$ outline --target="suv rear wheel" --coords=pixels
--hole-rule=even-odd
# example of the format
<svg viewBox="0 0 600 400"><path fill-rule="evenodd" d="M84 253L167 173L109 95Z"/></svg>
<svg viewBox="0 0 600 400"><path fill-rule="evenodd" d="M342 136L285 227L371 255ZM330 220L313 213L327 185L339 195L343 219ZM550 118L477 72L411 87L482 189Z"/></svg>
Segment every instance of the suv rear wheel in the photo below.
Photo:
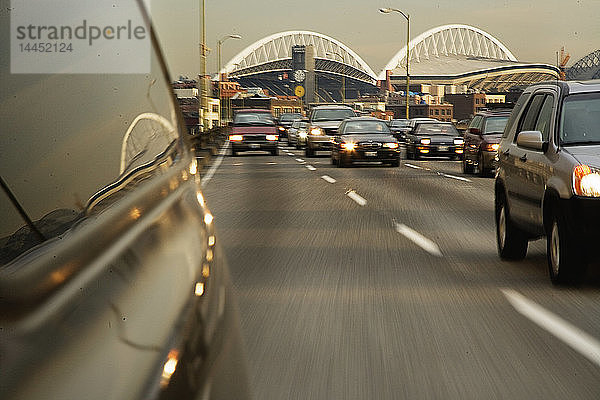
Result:
<svg viewBox="0 0 600 400"><path fill-rule="evenodd" d="M474 170L473 164L467 162L467 158L466 155L464 155L462 161L462 165L463 173L468 174L473 174Z"/></svg>
<svg viewBox="0 0 600 400"><path fill-rule="evenodd" d="M496 227L497 247L499 256L503 259L510 260L521 260L526 256L528 244L528 239L525 233L513 224L511 220L505 196L500 196L496 201Z"/></svg>
<svg viewBox="0 0 600 400"><path fill-rule="evenodd" d="M581 249L577 237L568 234L566 221L559 211L555 210L552 215L550 230L547 234L547 255L549 272L550 278L553 284L575 283L582 278L585 271L586 263L586 258L583 249Z"/></svg>

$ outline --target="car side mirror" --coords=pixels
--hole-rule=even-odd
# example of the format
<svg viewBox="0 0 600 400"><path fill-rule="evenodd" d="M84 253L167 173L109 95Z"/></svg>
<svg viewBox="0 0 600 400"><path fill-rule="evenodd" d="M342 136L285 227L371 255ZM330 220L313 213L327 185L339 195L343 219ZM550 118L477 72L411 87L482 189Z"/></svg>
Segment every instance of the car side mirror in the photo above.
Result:
<svg viewBox="0 0 600 400"><path fill-rule="evenodd" d="M469 128L469 133L477 135L480 135L481 133L481 129L477 128Z"/></svg>
<svg viewBox="0 0 600 400"><path fill-rule="evenodd" d="M517 145L526 148L536 150L544 150L547 144L543 141L541 131L523 131L518 134L517 139Z"/></svg>

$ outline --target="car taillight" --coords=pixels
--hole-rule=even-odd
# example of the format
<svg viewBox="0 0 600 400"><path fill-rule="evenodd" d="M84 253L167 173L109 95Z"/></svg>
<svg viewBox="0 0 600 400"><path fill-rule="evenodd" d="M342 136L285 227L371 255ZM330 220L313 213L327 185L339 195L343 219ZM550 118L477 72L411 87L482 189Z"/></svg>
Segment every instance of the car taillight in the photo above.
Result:
<svg viewBox="0 0 600 400"><path fill-rule="evenodd" d="M499 144L495 143L496 144L487 143L485 146L485 150L488 151L498 151L499 147Z"/></svg>
<svg viewBox="0 0 600 400"><path fill-rule="evenodd" d="M598 169L592 168L587 165L577 165L573 171L573 187L575 195L590 197L600 197L600 172Z"/></svg>

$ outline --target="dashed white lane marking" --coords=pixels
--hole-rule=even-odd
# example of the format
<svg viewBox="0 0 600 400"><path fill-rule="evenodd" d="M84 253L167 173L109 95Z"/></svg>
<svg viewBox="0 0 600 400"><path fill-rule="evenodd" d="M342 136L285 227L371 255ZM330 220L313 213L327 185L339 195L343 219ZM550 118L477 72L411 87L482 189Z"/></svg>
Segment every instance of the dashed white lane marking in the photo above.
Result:
<svg viewBox="0 0 600 400"><path fill-rule="evenodd" d="M336 180L333 178L329 176L325 175L324 175L320 177L322 178L322 179L332 184L336 183Z"/></svg>
<svg viewBox="0 0 600 400"><path fill-rule="evenodd" d="M242 163L233 163L232 166L241 166L244 164Z"/></svg>
<svg viewBox="0 0 600 400"><path fill-rule="evenodd" d="M365 199L353 190L346 192L346 195L356 202L358 204L361 206L365 206L367 204L367 200Z"/></svg>
<svg viewBox="0 0 600 400"><path fill-rule="evenodd" d="M304 163L305 161L303 159L297 158L295 160L300 163Z"/></svg>
<svg viewBox="0 0 600 400"><path fill-rule="evenodd" d="M511 289L500 289L511 304L518 312L558 338L590 360L597 365L600 365L600 341L549 311L515 291Z"/></svg>
<svg viewBox="0 0 600 400"><path fill-rule="evenodd" d="M201 180L201 187L204 187L212 178L212 177L222 162L224 156L229 146L229 140L227 140L224 144L220 151L219 156L215 161L215 162L211 167L207 173Z"/></svg>
<svg viewBox="0 0 600 400"><path fill-rule="evenodd" d="M404 236L432 255L439 257L443 256L437 244L432 241L419 233L415 231L403 224L395 223L395 227L396 231Z"/></svg>
<svg viewBox="0 0 600 400"><path fill-rule="evenodd" d="M471 180L463 177L456 176L438 172L439 175L449 178L458 180L467 182L471 182Z"/></svg>
<svg viewBox="0 0 600 400"><path fill-rule="evenodd" d="M407 163L404 164L404 165L411 168L416 169L423 169L422 167Z"/></svg>
<svg viewBox="0 0 600 400"><path fill-rule="evenodd" d="M275 162L269 162L266 164L271 165L276 165L279 163Z"/></svg>
<svg viewBox="0 0 600 400"><path fill-rule="evenodd" d="M315 171L316 169L314 166L310 165L305 165L305 167L311 171Z"/></svg>

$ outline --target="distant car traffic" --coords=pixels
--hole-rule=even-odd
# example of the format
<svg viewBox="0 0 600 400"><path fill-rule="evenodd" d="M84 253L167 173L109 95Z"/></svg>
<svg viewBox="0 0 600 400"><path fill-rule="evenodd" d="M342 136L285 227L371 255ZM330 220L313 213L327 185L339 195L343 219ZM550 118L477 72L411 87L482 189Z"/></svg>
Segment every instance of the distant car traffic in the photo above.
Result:
<svg viewBox="0 0 600 400"><path fill-rule="evenodd" d="M510 115L510 110L497 110L493 111L484 111L476 114L472 120L469 127L464 134L464 152L462 166L464 173L473 174L476 167L480 176L488 176L495 172L498 151L500 139Z"/></svg>
<svg viewBox="0 0 600 400"><path fill-rule="evenodd" d="M291 126L294 121L299 120L303 118L302 114L298 113L284 113L279 116L278 120L278 129L279 139L287 138L287 131Z"/></svg>
<svg viewBox="0 0 600 400"><path fill-rule="evenodd" d="M495 209L498 252L503 259L521 259L525 257L529 240L546 235L548 268L551 281L557 283L578 281L583 277L588 261L597 260L596 247L600 233L600 81L576 82L555 81L533 85L524 91L513 110L500 143L498 171L495 186Z"/></svg>
<svg viewBox="0 0 600 400"><path fill-rule="evenodd" d="M423 121L415 123L412 131L407 134L406 149L408 159L418 159L425 156L444 157L449 157L452 159L458 159L462 156L464 140L460 135L452 123L435 121Z"/></svg>
<svg viewBox="0 0 600 400"><path fill-rule="evenodd" d="M392 134L398 141L403 142L406 140L406 133L410 132L411 128L409 120L405 119L393 119L388 122L388 125Z"/></svg>
<svg viewBox="0 0 600 400"><path fill-rule="evenodd" d="M339 126L343 120L356 116L355 112L351 107L343 105L324 105L315 107L311 110L305 154L307 157L314 156L316 151L326 150L331 151L333 135L335 135Z"/></svg>
<svg viewBox="0 0 600 400"><path fill-rule="evenodd" d="M231 148L231 155L236 156L238 152L258 150L270 152L273 156L278 154L278 135L275 123L270 110L254 109L243 109L236 112L234 118L229 137Z"/></svg>
<svg viewBox="0 0 600 400"><path fill-rule="evenodd" d="M355 117L343 121L334 137L332 152L331 157L332 164L336 164L340 167L348 166L357 161L378 161L383 163L387 163L394 167L399 166L400 154L399 145L398 141L394 138L386 123L381 120L369 117Z"/></svg>
<svg viewBox="0 0 600 400"><path fill-rule="evenodd" d="M308 128L309 124L307 120L295 120L287 131L287 138L288 146L293 146L299 149L305 146L308 133Z"/></svg>

